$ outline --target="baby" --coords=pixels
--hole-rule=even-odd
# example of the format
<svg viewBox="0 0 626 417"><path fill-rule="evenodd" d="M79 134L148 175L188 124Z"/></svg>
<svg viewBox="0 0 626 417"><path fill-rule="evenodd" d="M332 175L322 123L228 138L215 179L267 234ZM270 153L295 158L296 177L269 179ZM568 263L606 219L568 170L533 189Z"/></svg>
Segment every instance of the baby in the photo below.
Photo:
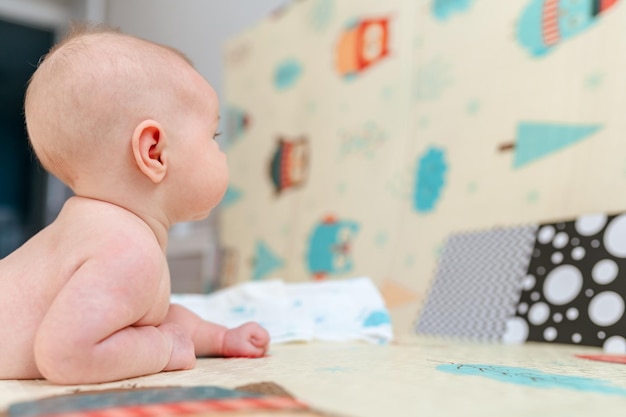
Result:
<svg viewBox="0 0 626 417"><path fill-rule="evenodd" d="M84 27L74 29L67 38L54 47L40 64L28 86L25 103L26 124L31 144L43 166L73 190L75 196L68 200L55 221L0 262L0 379L45 378L59 384L100 383L159 372L194 368L196 356L259 357L265 354L269 341L268 333L255 322L231 329L205 321L181 306L169 304L170 278L165 255L169 228L176 222L204 219L223 197L229 180L226 159L215 140L219 117L217 94L182 54L173 49L104 28Z"/></svg>

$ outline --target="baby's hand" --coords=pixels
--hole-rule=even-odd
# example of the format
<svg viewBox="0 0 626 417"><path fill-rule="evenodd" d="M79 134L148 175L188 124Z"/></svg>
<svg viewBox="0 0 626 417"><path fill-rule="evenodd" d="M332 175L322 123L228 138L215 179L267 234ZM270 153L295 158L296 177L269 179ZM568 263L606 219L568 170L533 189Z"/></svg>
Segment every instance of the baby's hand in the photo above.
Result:
<svg viewBox="0 0 626 417"><path fill-rule="evenodd" d="M258 324L253 322L248 322L236 328L227 330L224 336L223 345L223 356L228 357L261 357L266 353L270 339L268 332Z"/></svg>
<svg viewBox="0 0 626 417"><path fill-rule="evenodd" d="M159 326L158 328L171 344L172 348L170 359L163 371L169 371L190 369L194 368L196 362L196 358L194 346L192 339L185 331L183 327L177 324L171 323L167 323Z"/></svg>

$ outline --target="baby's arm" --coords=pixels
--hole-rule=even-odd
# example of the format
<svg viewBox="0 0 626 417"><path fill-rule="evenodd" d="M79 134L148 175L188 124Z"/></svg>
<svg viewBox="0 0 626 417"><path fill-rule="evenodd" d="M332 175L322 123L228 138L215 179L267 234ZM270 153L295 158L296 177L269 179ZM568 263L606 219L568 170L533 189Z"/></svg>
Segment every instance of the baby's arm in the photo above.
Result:
<svg viewBox="0 0 626 417"><path fill-rule="evenodd" d="M191 341L180 326L173 325L153 326L135 326L151 309L161 281L155 278L162 274L163 270L158 258L151 253L138 253L120 244L117 249L86 261L73 274L51 304L42 321L36 335L34 350L36 363L43 376L56 383L71 384L105 382L154 373L164 370L189 368L194 366L195 358Z"/></svg>
<svg viewBox="0 0 626 417"><path fill-rule="evenodd" d="M167 317L164 323L181 325L191 336L195 347L195 352L197 357L212 356L237 357L261 357L266 353L270 338L266 330L256 323L250 322L230 330L225 327L202 319L192 312L180 305L172 304Z"/></svg>

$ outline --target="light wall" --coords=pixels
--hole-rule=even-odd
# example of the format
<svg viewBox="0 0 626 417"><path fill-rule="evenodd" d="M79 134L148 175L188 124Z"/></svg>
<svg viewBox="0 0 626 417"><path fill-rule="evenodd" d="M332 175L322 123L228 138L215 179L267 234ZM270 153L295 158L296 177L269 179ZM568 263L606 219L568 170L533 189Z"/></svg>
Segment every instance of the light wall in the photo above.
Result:
<svg viewBox="0 0 626 417"><path fill-rule="evenodd" d="M223 96L221 47L225 40L257 23L261 19L287 1L285 0L152 0L108 0L106 14L108 23L119 28L125 32L180 49L184 53L192 60L199 71L214 87L220 97Z"/></svg>

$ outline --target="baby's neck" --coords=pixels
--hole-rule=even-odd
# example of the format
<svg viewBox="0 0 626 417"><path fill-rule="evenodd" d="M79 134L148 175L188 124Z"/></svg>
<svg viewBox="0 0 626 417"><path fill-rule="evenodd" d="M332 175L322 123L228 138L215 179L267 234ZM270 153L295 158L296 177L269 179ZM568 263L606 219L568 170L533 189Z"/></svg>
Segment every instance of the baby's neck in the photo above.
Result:
<svg viewBox="0 0 626 417"><path fill-rule="evenodd" d="M97 198L84 196L73 196L66 203L66 205L79 204L83 204L89 201L99 205L112 207L123 211L125 214L133 216L144 223L151 229L154 234L156 239L164 254L166 253L168 238L168 231L170 226L166 219L159 218L158 214L151 213L144 209L138 209L127 204L116 202L112 202Z"/></svg>

